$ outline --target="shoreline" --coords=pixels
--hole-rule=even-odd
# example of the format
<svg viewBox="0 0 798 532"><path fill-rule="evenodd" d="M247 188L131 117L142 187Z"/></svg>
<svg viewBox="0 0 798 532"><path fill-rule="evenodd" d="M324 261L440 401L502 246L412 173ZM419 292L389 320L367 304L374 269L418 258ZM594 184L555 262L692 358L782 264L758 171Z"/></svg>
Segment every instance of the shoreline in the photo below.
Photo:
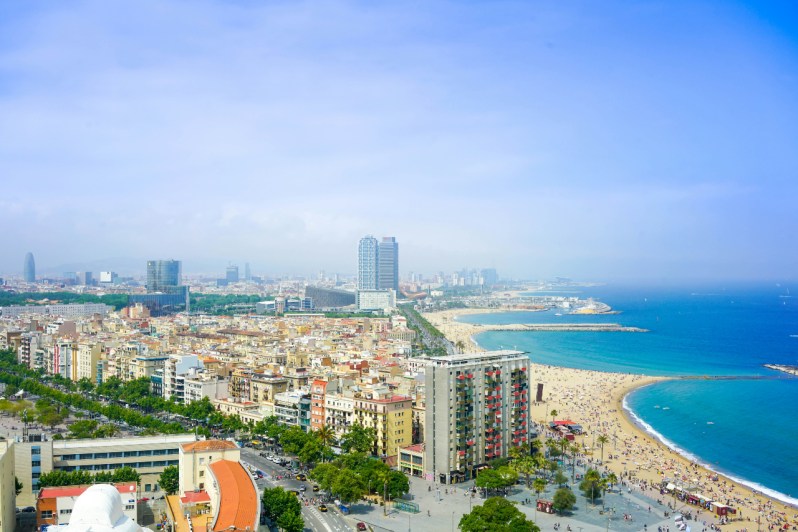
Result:
<svg viewBox="0 0 798 532"><path fill-rule="evenodd" d="M626 397L632 392L644 386L678 378L585 370L540 364L532 361L533 380L544 384L544 403L532 403L532 419L543 424L542 438L546 433L547 422L551 420L550 410L557 410L557 419L570 419L582 425L587 434L576 439L584 447L585 455L598 461L601 457L601 449L592 439L599 434L607 435L611 441L605 445L603 466L612 471L620 478L622 474L630 475L625 480L647 486L658 486L664 478L684 480L696 484L698 489L722 502L730 501L745 520L761 515L763 525L782 525L786 522L794 524L798 518L798 506L782 499L791 497L751 481L736 478L731 474L715 470L679 447L654 430L646 428L631 410L627 411ZM472 337L482 331L455 319L464 310L463 314L507 312L501 309L457 309L423 314L425 318L436 327L452 342L460 341L478 351L485 351ZM701 518L717 524L719 520L706 510L700 510ZM690 510L699 511L699 506L688 506ZM652 496L659 497L658 489Z"/></svg>

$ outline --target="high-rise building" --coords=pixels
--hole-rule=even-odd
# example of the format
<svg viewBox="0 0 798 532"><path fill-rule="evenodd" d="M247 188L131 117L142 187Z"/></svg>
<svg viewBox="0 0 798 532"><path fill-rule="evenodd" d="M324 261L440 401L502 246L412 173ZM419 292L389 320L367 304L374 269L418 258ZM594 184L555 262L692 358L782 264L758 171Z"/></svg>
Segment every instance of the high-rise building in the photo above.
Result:
<svg viewBox="0 0 798 532"><path fill-rule="evenodd" d="M478 469L492 459L507 456L510 447L519 447L528 452L530 434L530 385L531 371L530 360L523 352L505 350L470 354L460 354L435 357L425 361L426 410L425 415L425 471L442 484L474 478Z"/></svg>
<svg viewBox="0 0 798 532"><path fill-rule="evenodd" d="M226 279L227 283L235 283L239 282L239 269L237 265L231 265L226 268Z"/></svg>
<svg viewBox="0 0 798 532"><path fill-rule="evenodd" d="M79 285L88 286L93 285L93 273L89 271L85 271L81 272L77 272L77 281Z"/></svg>
<svg viewBox="0 0 798 532"><path fill-rule="evenodd" d="M31 252L28 252L25 257L24 261L23 272L23 278L25 282L35 282L35 263L33 255Z"/></svg>
<svg viewBox="0 0 798 532"><path fill-rule="evenodd" d="M367 235L360 240L358 251L358 289L365 290L374 290L378 289L378 259L379 245L377 239L371 235Z"/></svg>
<svg viewBox="0 0 798 532"><path fill-rule="evenodd" d="M251 273L250 264L247 262L244 267L244 280L247 281L251 281L252 277Z"/></svg>
<svg viewBox="0 0 798 532"><path fill-rule="evenodd" d="M146 287L149 292L166 292L168 287L173 287L180 286L182 282L182 266L181 261L173 260L152 260L147 262L147 276Z"/></svg>
<svg viewBox="0 0 798 532"><path fill-rule="evenodd" d="M384 290L391 289L398 293L399 268L398 270L398 244L395 237L383 237L380 243L379 242L377 259L378 265L378 289Z"/></svg>

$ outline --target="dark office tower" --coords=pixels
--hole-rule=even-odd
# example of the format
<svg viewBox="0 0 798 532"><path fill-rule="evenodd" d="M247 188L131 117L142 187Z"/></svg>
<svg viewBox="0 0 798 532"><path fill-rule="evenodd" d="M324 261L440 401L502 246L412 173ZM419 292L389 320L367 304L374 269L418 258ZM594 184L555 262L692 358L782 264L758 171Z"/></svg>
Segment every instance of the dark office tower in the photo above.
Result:
<svg viewBox="0 0 798 532"><path fill-rule="evenodd" d="M226 268L226 281L229 283L237 283L239 280L239 269L237 265L231 265Z"/></svg>
<svg viewBox="0 0 798 532"><path fill-rule="evenodd" d="M25 282L35 282L35 263L34 258L31 252L28 252L25 257L24 262L23 273L23 277Z"/></svg>
<svg viewBox="0 0 798 532"><path fill-rule="evenodd" d="M384 290L388 289L392 289L398 292L398 244L395 237L383 237L379 244L378 255L378 289Z"/></svg>
<svg viewBox="0 0 798 532"><path fill-rule="evenodd" d="M182 267L181 261L173 260L152 260L147 262L147 276L146 287L149 292L165 292L170 287L180 286L182 281L181 276Z"/></svg>
<svg viewBox="0 0 798 532"><path fill-rule="evenodd" d="M378 288L378 255L379 245L377 239L371 235L367 235L360 240L358 251L358 289L363 290L374 290Z"/></svg>
<svg viewBox="0 0 798 532"><path fill-rule="evenodd" d="M244 277L245 281L251 281L251 271L249 263L245 263L244 272Z"/></svg>

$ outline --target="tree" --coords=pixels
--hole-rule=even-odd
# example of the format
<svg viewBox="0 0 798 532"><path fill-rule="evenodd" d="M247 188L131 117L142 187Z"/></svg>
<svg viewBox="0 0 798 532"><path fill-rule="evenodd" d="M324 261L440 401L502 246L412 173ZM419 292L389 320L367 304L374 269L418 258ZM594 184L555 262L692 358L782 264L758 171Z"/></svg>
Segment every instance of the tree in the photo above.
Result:
<svg viewBox="0 0 798 532"><path fill-rule="evenodd" d="M533 488L536 493L537 499L541 498L540 497L540 493L544 491L546 484L545 480L540 478L536 478L533 484ZM537 502L536 500L535 509L535 519L536 521L537 507Z"/></svg>
<svg viewBox="0 0 798 532"><path fill-rule="evenodd" d="M304 521L299 512L289 510L282 513L277 520L277 524L280 529L286 532L302 532L304 529Z"/></svg>
<svg viewBox="0 0 798 532"><path fill-rule="evenodd" d="M596 442L600 444L601 452L601 461L603 462L604 445L609 442L609 437L603 434L596 438Z"/></svg>
<svg viewBox="0 0 798 532"><path fill-rule="evenodd" d="M179 486L179 470L177 466L167 466L159 477L159 484L162 490L171 495L177 493Z"/></svg>
<svg viewBox="0 0 798 532"><path fill-rule="evenodd" d="M298 426L290 426L280 437L280 444L287 453L291 454L298 455L309 439L309 435Z"/></svg>
<svg viewBox="0 0 798 532"><path fill-rule="evenodd" d="M409 492L410 488L409 481L406 475L399 471L389 470L383 482L387 482L386 488L388 496L393 499L396 499Z"/></svg>
<svg viewBox="0 0 798 532"><path fill-rule="evenodd" d="M264 490L262 497L263 508L266 515L272 522L277 522L279 526L284 527L279 522L279 518L286 513L294 513L301 516L301 506L296 496L280 487Z"/></svg>
<svg viewBox="0 0 798 532"><path fill-rule="evenodd" d="M577 455L580 449L579 445L574 442L570 447L572 466L572 481L575 481L575 468Z"/></svg>
<svg viewBox="0 0 798 532"><path fill-rule="evenodd" d="M540 478L536 478L533 483L533 488L538 498L540 497L540 493L544 491L546 486L546 482L545 480Z"/></svg>
<svg viewBox="0 0 798 532"><path fill-rule="evenodd" d="M310 478L317 482L322 490L330 490L334 479L341 470L338 466L328 463L326 464L320 464L310 471Z"/></svg>
<svg viewBox="0 0 798 532"><path fill-rule="evenodd" d="M487 469L480 472L477 477L475 483L476 486L487 490L494 490L503 486L503 480L495 470L491 469Z"/></svg>
<svg viewBox="0 0 798 532"><path fill-rule="evenodd" d="M550 413L550 414L552 417L552 421L554 421L558 413L559 412L555 409L553 409Z"/></svg>
<svg viewBox="0 0 798 532"><path fill-rule="evenodd" d="M552 503L552 508L560 514L573 508L576 502L576 496L569 489L561 488L555 492Z"/></svg>
<svg viewBox="0 0 798 532"><path fill-rule="evenodd" d="M601 493L601 475L596 469L588 469L582 481L579 486L579 489L583 492L585 496L591 499L591 503L595 505L595 496L597 492Z"/></svg>
<svg viewBox="0 0 798 532"><path fill-rule="evenodd" d="M328 425L323 425L316 433L319 439L324 447L330 447L334 443L335 439L335 433L333 429Z"/></svg>
<svg viewBox="0 0 798 532"><path fill-rule="evenodd" d="M354 423L347 432L341 439L341 447L344 453L356 452L365 453L373 453L377 435L376 430L372 427L365 427L358 423Z"/></svg>
<svg viewBox="0 0 798 532"><path fill-rule="evenodd" d="M297 454L299 459L306 464L317 463L323 456L323 445L318 437L309 437Z"/></svg>
<svg viewBox="0 0 798 532"><path fill-rule="evenodd" d="M470 513L464 515L459 522L459 529L464 532L483 532L488 530L498 532L539 532L539 528L532 522L526 519L524 514L515 507L513 503L501 497L491 497L482 505L474 507Z"/></svg>
<svg viewBox="0 0 798 532"><path fill-rule="evenodd" d="M529 488L531 477L536 470L536 462L531 456L526 455L514 460L511 465L516 472L525 477L525 485Z"/></svg>
<svg viewBox="0 0 798 532"><path fill-rule="evenodd" d="M517 483L519 476L517 472L512 468L508 466L503 466L496 470L503 483L503 487L509 487Z"/></svg>
<svg viewBox="0 0 798 532"><path fill-rule="evenodd" d="M16 496L20 494L24 486L22 482L15 476L14 478L15 480L15 488Z"/></svg>
<svg viewBox="0 0 798 532"><path fill-rule="evenodd" d="M562 487L568 481L568 477L560 470L558 469L554 476L553 481L555 483L559 486Z"/></svg>
<svg viewBox="0 0 798 532"><path fill-rule="evenodd" d="M342 470L335 477L332 483L331 490L341 501L347 504L354 502L362 498L366 491L366 487L361 480L353 471L347 470Z"/></svg>

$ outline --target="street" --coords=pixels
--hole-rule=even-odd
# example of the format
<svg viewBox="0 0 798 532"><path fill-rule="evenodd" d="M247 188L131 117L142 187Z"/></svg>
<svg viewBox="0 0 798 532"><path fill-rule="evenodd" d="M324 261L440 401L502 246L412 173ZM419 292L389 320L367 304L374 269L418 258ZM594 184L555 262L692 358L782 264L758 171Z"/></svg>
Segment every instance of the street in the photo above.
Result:
<svg viewBox="0 0 798 532"><path fill-rule="evenodd" d="M246 464L252 465L267 475L262 479L257 479L256 484L261 494L264 488L281 487L287 490L299 490L301 486L306 486L305 499L318 498L324 495L312 491L314 483L310 480L304 482L296 480L295 476L291 474L290 468L280 466L260 456L258 451L246 447L241 449L241 460ZM328 512L320 512L316 506L302 502L302 516L305 521L305 530L316 532L348 532L355 529L355 521L348 522L340 513L336 506L331 502L327 504ZM283 477L278 481L277 476Z"/></svg>

